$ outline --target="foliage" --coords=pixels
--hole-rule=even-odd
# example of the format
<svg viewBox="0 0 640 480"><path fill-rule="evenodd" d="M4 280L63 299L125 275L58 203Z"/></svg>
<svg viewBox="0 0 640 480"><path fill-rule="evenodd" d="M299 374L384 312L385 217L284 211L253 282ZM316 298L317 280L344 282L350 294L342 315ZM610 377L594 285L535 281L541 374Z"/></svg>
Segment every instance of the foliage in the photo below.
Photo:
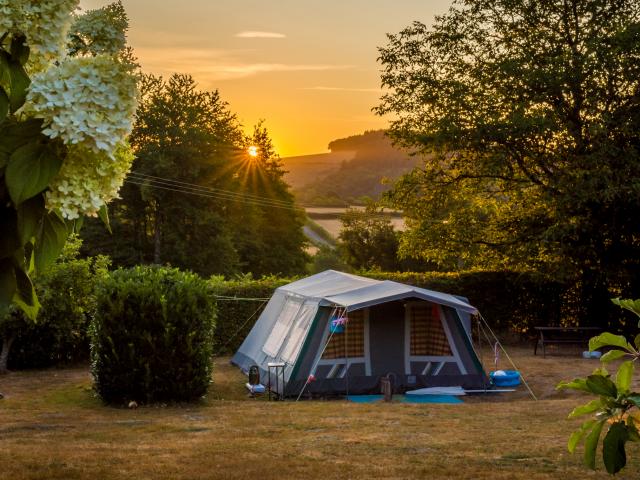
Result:
<svg viewBox="0 0 640 480"><path fill-rule="evenodd" d="M329 269L347 272L351 272L351 267L345 263L339 249L331 247L327 245L321 245L318 250L312 258L312 261L309 267L309 273L313 274L322 272Z"/></svg>
<svg viewBox="0 0 640 480"><path fill-rule="evenodd" d="M89 342L87 330L91 319L95 313L95 287L100 278L106 275L109 262L105 257L78 259L80 240L73 236L66 244L60 257L39 276L35 279L35 288L42 306L35 323L30 321L21 310L13 309L9 316L0 322L0 338L13 338L7 366L11 369L39 368L89 359Z"/></svg>
<svg viewBox="0 0 640 480"><path fill-rule="evenodd" d="M136 155L133 170L121 194L122 200L112 203L110 218L115 235L107 236L95 222L88 222L83 232L86 254L105 253L112 257L116 265L130 266L142 263L168 264L204 275L219 274L230 276L239 272L290 274L303 271L306 258L303 251L302 214L294 206L293 199L282 179L283 172L265 128L259 124L250 138L245 137L235 116L217 92L199 91L193 79L185 75L175 75L167 80L147 75L142 82L142 98L130 140ZM256 146L258 155L250 158L246 149L250 145Z"/></svg>
<svg viewBox="0 0 640 480"><path fill-rule="evenodd" d="M31 278L40 274L58 257L69 233L78 229L80 215L106 214L105 206L116 194L133 159L124 140L131 129L137 94L135 68L119 50L124 43L104 54L71 56L65 50L65 44L78 2L73 0L9 2L2 0L0 6L0 160L0 312L3 317L12 303L21 308L31 319L35 318L40 305ZM123 37L128 24L123 11L120 22L115 27ZM91 38L91 31L86 31L85 38Z"/></svg>
<svg viewBox="0 0 640 480"><path fill-rule="evenodd" d="M611 313L608 302L601 301L612 291L636 291L640 277L639 224L631 221L640 206L639 159L640 105L638 101L640 54L640 3L630 0L617 1L589 0L530 2L519 0L459 0L429 27L419 22L388 38L388 44L380 50L383 86L389 89L377 113L393 115L391 133L397 142L424 156L423 166L404 178L387 198L392 206L404 211L409 229L400 249L453 268L518 268L542 269L580 284L584 324L598 324Z"/></svg>
<svg viewBox="0 0 640 480"><path fill-rule="evenodd" d="M615 474L625 467L627 461L625 448L626 442L640 442L640 392L632 391L632 381L635 368L635 361L640 358L640 335L636 336L633 344L628 342L624 336L604 333L591 339L589 343L589 350L593 351L605 347L614 347L601 357L601 363L606 364L615 360L625 359L618 368L616 376L613 380L604 366L595 370L592 375L559 384L557 388L568 388L589 393L599 398L576 408L570 413L569 418L592 414L593 418L586 421L571 436L568 443L568 449L572 454L580 442L584 439L584 460L587 467L596 470L596 452L603 430L607 427L602 443L602 457L607 473ZM631 311L640 317L640 300L626 300L614 299L613 303Z"/></svg>
<svg viewBox="0 0 640 480"><path fill-rule="evenodd" d="M399 265L397 253L398 249L398 237L389 218L372 206L368 206L364 211L353 209L347 209L341 218L342 228L339 237L342 256L347 264L354 269L378 269L388 271L394 271L399 269Z"/></svg>
<svg viewBox="0 0 640 480"><path fill-rule="evenodd" d="M245 276L234 280L225 281L222 277L211 277L210 283L217 307L217 318L214 342L214 354L223 355L235 353L252 328L265 306L268 300L277 288L294 280L272 276L254 280L251 276Z"/></svg>
<svg viewBox="0 0 640 480"><path fill-rule="evenodd" d="M113 271L97 288L97 314L91 324L91 368L96 390L106 403L120 403L133 400L139 402L184 401L195 400L205 395L211 380L215 308L210 289L206 282L194 274L173 269L154 267L137 267L130 269Z"/></svg>

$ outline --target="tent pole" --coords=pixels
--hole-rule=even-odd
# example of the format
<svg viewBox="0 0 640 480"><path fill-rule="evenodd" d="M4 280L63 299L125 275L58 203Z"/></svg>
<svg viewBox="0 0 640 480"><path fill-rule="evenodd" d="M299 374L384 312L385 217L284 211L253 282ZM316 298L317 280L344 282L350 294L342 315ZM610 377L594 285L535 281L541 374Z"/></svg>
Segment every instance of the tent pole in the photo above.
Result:
<svg viewBox="0 0 640 480"><path fill-rule="evenodd" d="M318 358L312 367L310 374L314 373L317 366L323 355L333 336L333 332L331 332ZM307 378L297 398L296 399L296 403L300 399L306 387L309 382L309 375ZM336 305L333 310L329 316L329 323L332 317L338 312L338 308Z"/></svg>
<svg viewBox="0 0 640 480"><path fill-rule="evenodd" d="M348 319L345 325L345 358L346 362L345 369L346 391L347 397L349 394L349 366L348 343L348 336L349 326L349 322Z"/></svg>

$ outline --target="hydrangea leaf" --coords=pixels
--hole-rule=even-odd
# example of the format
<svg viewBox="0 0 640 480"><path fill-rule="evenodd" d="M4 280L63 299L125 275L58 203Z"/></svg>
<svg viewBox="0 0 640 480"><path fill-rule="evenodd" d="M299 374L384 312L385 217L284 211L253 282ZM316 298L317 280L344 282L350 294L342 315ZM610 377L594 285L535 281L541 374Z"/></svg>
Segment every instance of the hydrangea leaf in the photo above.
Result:
<svg viewBox="0 0 640 480"><path fill-rule="evenodd" d="M12 58L16 61L21 65L25 65L28 61L30 50L26 43L26 37L23 35L15 35L14 33L10 47L11 54Z"/></svg>
<svg viewBox="0 0 640 480"><path fill-rule="evenodd" d="M0 121L3 121L7 116L9 112L10 103L9 98L6 92L2 86L0 86Z"/></svg>
<svg viewBox="0 0 640 480"><path fill-rule="evenodd" d="M32 142L17 149L10 157L6 170L5 179L11 198L15 205L19 204L43 191L49 184L62 165L62 159L50 148L37 142Z"/></svg>
<svg viewBox="0 0 640 480"><path fill-rule="evenodd" d="M45 212L44 195L38 195L24 202L17 208L18 224L18 229L22 244L24 245L37 235L39 225Z"/></svg>
<svg viewBox="0 0 640 480"><path fill-rule="evenodd" d="M28 275L20 268L16 266L14 269L16 281L16 290L12 301L17 304L31 320L36 320L37 314L40 308L40 304L38 300L34 287Z"/></svg>
<svg viewBox="0 0 640 480"><path fill-rule="evenodd" d="M19 109L24 104L27 94L27 90L31 82L23 66L16 62L9 62L10 87L10 105L12 113Z"/></svg>
<svg viewBox="0 0 640 480"><path fill-rule="evenodd" d="M66 226L63 220L55 212L49 212L43 219L38 237L37 236L35 247L35 264L36 272L41 272L57 258L62 250L66 241L68 234Z"/></svg>
<svg viewBox="0 0 640 480"><path fill-rule="evenodd" d="M632 361L624 361L620 366L617 373L616 378L616 387L619 392L629 392L633 375L634 369L634 365Z"/></svg>

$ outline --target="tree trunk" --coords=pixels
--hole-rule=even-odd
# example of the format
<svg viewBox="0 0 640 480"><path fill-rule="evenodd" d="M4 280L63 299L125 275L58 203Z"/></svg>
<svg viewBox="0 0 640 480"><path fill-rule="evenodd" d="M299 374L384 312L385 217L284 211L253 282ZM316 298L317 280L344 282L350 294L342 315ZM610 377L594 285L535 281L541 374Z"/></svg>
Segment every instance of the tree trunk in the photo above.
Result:
<svg viewBox="0 0 640 480"><path fill-rule="evenodd" d="M2 344L2 349L0 352L0 374L8 373L8 359L11 346L16 336L12 335L13 336L4 336Z"/></svg>
<svg viewBox="0 0 640 480"><path fill-rule="evenodd" d="M155 214L154 237L154 258L153 263L159 265L161 264L161 250L162 234L161 227L162 229L161 214L157 205Z"/></svg>

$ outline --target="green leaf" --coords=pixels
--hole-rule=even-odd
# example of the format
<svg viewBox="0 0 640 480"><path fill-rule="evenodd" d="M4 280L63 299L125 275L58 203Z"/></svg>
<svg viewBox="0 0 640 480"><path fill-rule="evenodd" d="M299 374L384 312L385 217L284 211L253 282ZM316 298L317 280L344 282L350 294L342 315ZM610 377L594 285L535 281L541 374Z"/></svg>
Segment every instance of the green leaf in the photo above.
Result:
<svg viewBox="0 0 640 480"><path fill-rule="evenodd" d="M628 437L628 440L634 442L639 442L640 440L640 433L637 428L633 419L630 415L626 421Z"/></svg>
<svg viewBox="0 0 640 480"><path fill-rule="evenodd" d="M616 360L623 357L629 353L624 351L618 350L611 350L605 354L600 358L601 362L606 363Z"/></svg>
<svg viewBox="0 0 640 480"><path fill-rule="evenodd" d="M635 347L640 350L640 334L637 334L634 340Z"/></svg>
<svg viewBox="0 0 640 480"><path fill-rule="evenodd" d="M617 373L616 378L616 385L618 392L624 393L629 392L633 375L634 369L634 365L633 361L624 361L620 366Z"/></svg>
<svg viewBox="0 0 640 480"><path fill-rule="evenodd" d="M10 157L5 174L5 179L12 201L17 205L45 190L51 180L58 172L62 165L62 158L55 154L52 149L39 143L30 143L17 149Z"/></svg>
<svg viewBox="0 0 640 480"><path fill-rule="evenodd" d="M584 462L587 467L595 470L595 465L596 451L599 439L604 425L604 421L599 421L595 426L586 438L585 441Z"/></svg>
<svg viewBox="0 0 640 480"><path fill-rule="evenodd" d="M24 35L20 35L14 34L12 40L10 48L12 58L20 64L25 65L29 59L30 50L26 43L26 38Z"/></svg>
<svg viewBox="0 0 640 480"><path fill-rule="evenodd" d="M11 61L9 64L10 86L10 95L9 93L11 113L16 111L24 104L26 97L28 88L31 82L26 72L20 63Z"/></svg>
<svg viewBox="0 0 640 480"><path fill-rule="evenodd" d="M612 299L612 303L616 304L622 308L630 311L639 316L640 316L640 300L623 299L617 298L616 299Z"/></svg>
<svg viewBox="0 0 640 480"><path fill-rule="evenodd" d="M40 273L44 271L46 267L55 261L60 254L66 241L68 234L66 226L64 222L58 215L53 212L49 212L43 219L39 234L36 239L35 248L35 265L36 273Z"/></svg>
<svg viewBox="0 0 640 480"><path fill-rule="evenodd" d="M10 88L11 77L10 76L9 69L10 57L9 53L4 50L0 50L0 84L5 90Z"/></svg>
<svg viewBox="0 0 640 480"><path fill-rule="evenodd" d="M15 293L17 288L16 280L12 261L7 258L0 260L0 314L4 315L12 302Z"/></svg>
<svg viewBox="0 0 640 480"><path fill-rule="evenodd" d="M586 392L591 393L591 390L587 387L586 383L586 379L578 378L568 382L560 382L556 387L557 390L563 389L565 388L582 391Z"/></svg>
<svg viewBox="0 0 640 480"><path fill-rule="evenodd" d="M572 418L594 412L602 408L603 405L601 399L596 399L584 405L576 407L569 415L568 418Z"/></svg>
<svg viewBox="0 0 640 480"><path fill-rule="evenodd" d="M596 350L604 346L617 346L630 351L631 347L627 341L622 335L616 335L606 332L590 339L589 344L589 350L592 351Z"/></svg>
<svg viewBox="0 0 640 480"><path fill-rule="evenodd" d="M100 218L103 222L109 233L112 234L112 229L111 231L109 216L108 211L108 207L104 204L100 209L98 213L98 214Z"/></svg>
<svg viewBox="0 0 640 480"><path fill-rule="evenodd" d="M8 114L9 113L10 103L9 98L6 92L2 86L0 86L0 121L4 120Z"/></svg>
<svg viewBox="0 0 640 480"><path fill-rule="evenodd" d="M615 384L608 378L601 375L589 375L586 380L586 385L589 391L596 394L615 398L617 395L617 389Z"/></svg>
<svg viewBox="0 0 640 480"><path fill-rule="evenodd" d="M42 195L37 195L19 205L17 209L18 227L22 245L24 245L36 236L41 221L46 211L45 209L44 196Z"/></svg>
<svg viewBox="0 0 640 480"><path fill-rule="evenodd" d="M28 275L22 269L15 267L15 273L17 288L13 300L24 312L31 320L35 321L40 307L36 294L35 289Z"/></svg>
<svg viewBox="0 0 640 480"><path fill-rule="evenodd" d="M625 444L628 439L628 434L626 425L622 422L617 422L612 424L603 441L603 458L606 470L609 474L614 474L620 471L626 464L626 459Z"/></svg>
<svg viewBox="0 0 640 480"><path fill-rule="evenodd" d="M577 445L580 441L598 420L592 419L583 423L579 429L573 432L569 439L568 444L568 450L570 453L574 453Z"/></svg>
<svg viewBox="0 0 640 480"><path fill-rule="evenodd" d="M632 403L637 407L640 408L640 394L633 394L629 396L628 395L627 400Z"/></svg>

